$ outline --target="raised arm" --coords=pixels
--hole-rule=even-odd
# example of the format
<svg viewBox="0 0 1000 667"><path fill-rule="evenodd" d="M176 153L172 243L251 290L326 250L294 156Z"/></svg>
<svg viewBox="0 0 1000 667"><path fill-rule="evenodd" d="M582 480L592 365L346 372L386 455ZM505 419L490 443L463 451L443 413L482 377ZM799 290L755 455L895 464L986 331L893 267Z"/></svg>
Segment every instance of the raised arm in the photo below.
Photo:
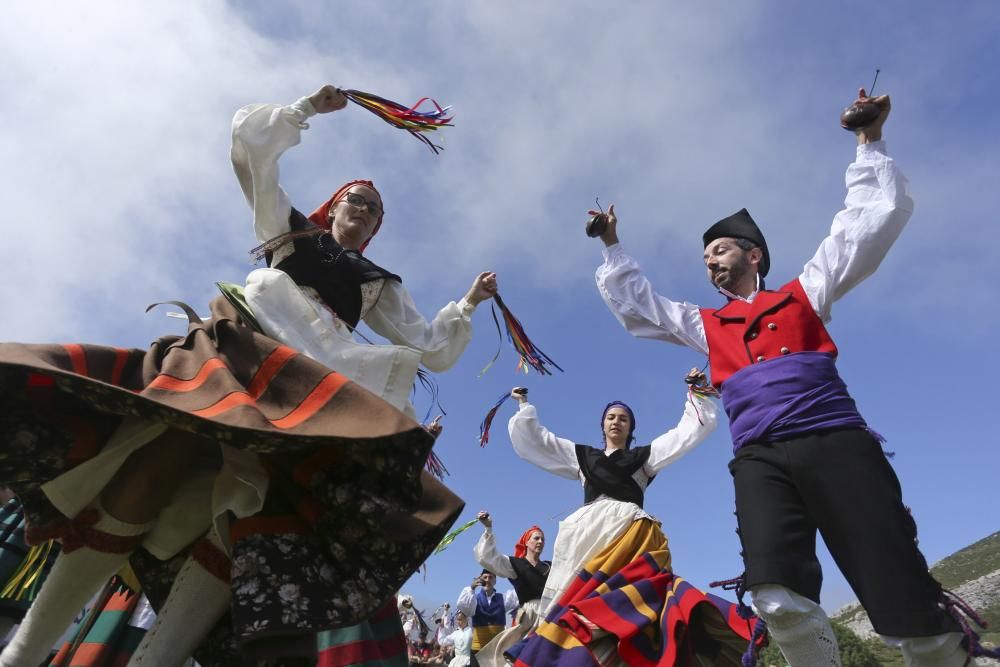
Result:
<svg viewBox="0 0 1000 667"><path fill-rule="evenodd" d="M570 479L579 479L580 473L574 442L556 436L539 423L536 408L527 402L526 397L514 393L520 405L518 411L510 420L508 427L509 433L514 450L521 458L553 474Z"/></svg>
<svg viewBox="0 0 1000 667"><path fill-rule="evenodd" d="M891 107L888 95L871 99L884 109L876 127L866 128L860 132L855 161L848 166L845 177L847 188L844 208L834 217L829 234L821 243L815 255L807 262L799 279L814 309L823 321L830 321L832 304L874 272L878 267L910 218L914 207L907 179L887 152L880 128Z"/></svg>
<svg viewBox="0 0 1000 667"><path fill-rule="evenodd" d="M613 205L609 208L607 229L601 237L605 244L603 250L604 262L596 271L597 286L602 298L615 316L628 332L637 337L658 339L692 348L704 354L709 353L700 311L696 305L673 301L657 294L636 261L625 252L618 240L616 229L617 221Z"/></svg>
<svg viewBox="0 0 1000 667"><path fill-rule="evenodd" d="M377 333L397 345L403 345L423 352L421 362L431 371L438 372L446 370L455 364L469 343L472 335L471 314L480 302L496 293L496 275L490 272L479 274L466 295L457 302L451 302L439 311L433 320L428 322L417 309L411 297L402 284L394 281L386 281L383 291L375 305L365 318L365 322Z"/></svg>
<svg viewBox="0 0 1000 667"><path fill-rule="evenodd" d="M284 106L275 104L253 104L242 108L235 115L232 125L231 161L247 201L253 212L254 231L258 241L266 241L288 231L288 221L291 205L288 197L279 184L278 160L287 149L298 144L301 139L301 130L309 128L307 119L317 113L326 113L342 109L346 104L346 98L332 86L326 85L311 96L301 98L292 104Z"/></svg>
<svg viewBox="0 0 1000 667"><path fill-rule="evenodd" d="M653 440L649 458L643 468L649 476L655 475L668 465L676 461L706 439L714 430L717 424L717 405L712 399L689 392L686 398L684 412L676 427Z"/></svg>
<svg viewBox="0 0 1000 667"><path fill-rule="evenodd" d="M510 579L516 579L517 575L510 561L509 557L499 552L497 548L495 536L492 530L492 520L488 512L480 512L477 518L483 523L485 529L479 540L474 547L474 555L479 565L498 576Z"/></svg>

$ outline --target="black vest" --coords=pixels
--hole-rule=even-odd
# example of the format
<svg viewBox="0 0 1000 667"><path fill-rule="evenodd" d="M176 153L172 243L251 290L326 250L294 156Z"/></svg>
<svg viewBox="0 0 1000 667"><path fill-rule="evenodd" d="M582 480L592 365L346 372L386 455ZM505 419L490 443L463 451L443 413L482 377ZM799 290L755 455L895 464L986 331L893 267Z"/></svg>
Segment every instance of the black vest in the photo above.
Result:
<svg viewBox="0 0 1000 667"><path fill-rule="evenodd" d="M550 561L540 561L537 567L533 566L527 559L510 556L509 560L517 576L510 581L521 604L541 598L551 565Z"/></svg>
<svg viewBox="0 0 1000 667"><path fill-rule="evenodd" d="M327 305L345 322L352 328L356 327L360 319L362 302L360 288L362 284L383 278L402 282L400 277L378 266L356 251L345 249L334 240L331 234L323 233L318 235L294 239L294 252L283 260L275 267L289 275L297 285L314 288ZM289 225L292 232L316 229L316 225L293 207L289 217ZM266 257L267 263L271 266L272 256L270 252Z"/></svg>
<svg viewBox="0 0 1000 667"><path fill-rule="evenodd" d="M577 444L576 449L577 460L585 479L584 488L584 504L592 502L602 495L621 501L631 502L642 508L644 500L644 491L631 476L642 467L648 459L651 451L650 446L638 447L616 451L609 455L604 454L604 450L589 446Z"/></svg>

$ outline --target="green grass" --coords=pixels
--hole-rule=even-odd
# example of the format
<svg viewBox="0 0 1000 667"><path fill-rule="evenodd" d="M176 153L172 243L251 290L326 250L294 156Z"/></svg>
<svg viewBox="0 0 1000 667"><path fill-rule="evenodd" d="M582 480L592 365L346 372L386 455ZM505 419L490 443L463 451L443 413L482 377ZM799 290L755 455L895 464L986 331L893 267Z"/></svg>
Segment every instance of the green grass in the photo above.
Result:
<svg viewBox="0 0 1000 667"><path fill-rule="evenodd" d="M1000 532L996 532L958 551L944 559L932 568L932 572L945 588L953 589L965 583L1000 569Z"/></svg>

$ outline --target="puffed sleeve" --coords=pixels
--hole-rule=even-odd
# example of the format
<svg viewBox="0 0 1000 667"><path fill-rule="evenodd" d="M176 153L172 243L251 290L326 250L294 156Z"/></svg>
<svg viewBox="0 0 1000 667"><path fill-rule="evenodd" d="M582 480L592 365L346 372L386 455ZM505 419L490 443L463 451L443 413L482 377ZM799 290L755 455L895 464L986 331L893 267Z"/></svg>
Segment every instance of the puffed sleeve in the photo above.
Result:
<svg viewBox="0 0 1000 667"><path fill-rule="evenodd" d="M264 104L247 105L237 112L232 123L231 161L244 194L252 210L255 235L259 241L264 242L289 231L288 222L291 206L288 196L280 186L278 160L287 149L300 143L302 129L309 128L305 120L316 113L309 98L305 97L290 105Z"/></svg>
<svg viewBox="0 0 1000 667"><path fill-rule="evenodd" d="M486 528L474 548L474 556L480 565L497 576L515 580L517 576L508 556L499 552L496 545L495 535L491 528Z"/></svg>
<svg viewBox="0 0 1000 667"><path fill-rule="evenodd" d="M575 443L569 440L557 437L539 423L536 408L528 403L521 403L518 411L510 420L508 426L509 433L514 450L523 459L553 474L570 479L579 479L580 472Z"/></svg>
<svg viewBox="0 0 1000 667"><path fill-rule="evenodd" d="M714 400L689 392L683 415L676 427L653 440L649 458L643 467L648 476L653 476L691 450L707 438L714 430L717 424L717 407Z"/></svg>
<svg viewBox="0 0 1000 667"><path fill-rule="evenodd" d="M874 272L882 261L910 218L914 207L907 179L887 152L883 140L858 146L855 162L848 166L845 177L847 188L844 207L834 218L828 236L823 240L814 256L805 265L799 280L815 311L824 322L830 321L832 304Z"/></svg>
<svg viewBox="0 0 1000 667"><path fill-rule="evenodd" d="M665 298L655 291L636 261L623 250L620 243L603 249L604 263L598 267L595 277L598 289L607 306L627 331L634 336L661 340L686 346L706 354L708 350L703 321L698 306L685 302L678 302Z"/></svg>
<svg viewBox="0 0 1000 667"><path fill-rule="evenodd" d="M418 311L410 295L401 283L388 279L376 304L366 316L364 321L378 334L394 344L405 346L422 352L421 363L430 371L439 372L446 370L455 364L470 342L472 334L471 315L475 308L463 298L457 302L449 302L429 323Z"/></svg>
<svg viewBox="0 0 1000 667"><path fill-rule="evenodd" d="M467 586L461 591L456 604L457 609L466 615L470 620L475 613L477 608L477 604L474 592L472 588Z"/></svg>
<svg viewBox="0 0 1000 667"><path fill-rule="evenodd" d="M506 591L504 595L505 611L509 613L515 610L520 606L520 602L515 591L513 589Z"/></svg>

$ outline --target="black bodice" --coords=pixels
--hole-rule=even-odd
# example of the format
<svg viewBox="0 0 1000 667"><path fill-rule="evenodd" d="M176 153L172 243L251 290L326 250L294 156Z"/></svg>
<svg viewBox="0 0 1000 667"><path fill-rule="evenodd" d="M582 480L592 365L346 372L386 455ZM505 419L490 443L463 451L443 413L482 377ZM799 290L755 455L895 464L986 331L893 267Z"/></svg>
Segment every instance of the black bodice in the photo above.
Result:
<svg viewBox="0 0 1000 667"><path fill-rule="evenodd" d="M509 559L514 570L517 575L515 579L510 580L521 605L531 600L540 599L551 567L550 561L540 561L537 567L532 565L527 559L511 556Z"/></svg>
<svg viewBox="0 0 1000 667"><path fill-rule="evenodd" d="M576 453L578 462L585 479L584 487L585 503L592 502L602 495L621 501L634 503L642 508L644 500L644 491L634 479L633 474L641 468L648 459L651 451L650 446L638 447L616 451L609 455L605 454L603 450L591 446L576 444Z"/></svg>
<svg viewBox="0 0 1000 667"><path fill-rule="evenodd" d="M298 237L293 240L295 252L280 261L276 268L286 273L300 286L310 287L316 290L327 305L349 326L356 327L360 319L362 306L361 285L375 280L386 279L402 282L400 277L380 267L356 251L342 248L328 232L315 235ZM318 227L299 211L293 208L288 218L291 232L314 230ZM269 253L266 258L269 267L273 258Z"/></svg>

